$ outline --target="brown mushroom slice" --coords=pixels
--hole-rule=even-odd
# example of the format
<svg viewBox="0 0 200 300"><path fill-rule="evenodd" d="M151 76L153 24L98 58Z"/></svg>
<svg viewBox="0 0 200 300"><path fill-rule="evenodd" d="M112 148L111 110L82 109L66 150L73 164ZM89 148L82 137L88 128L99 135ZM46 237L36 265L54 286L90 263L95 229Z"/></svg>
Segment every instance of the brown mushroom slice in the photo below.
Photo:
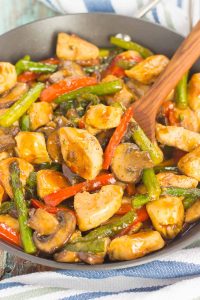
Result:
<svg viewBox="0 0 200 300"><path fill-rule="evenodd" d="M54 131L48 136L47 143L47 150L52 160L56 162L62 163L63 160L62 157L60 142L59 137L57 129L56 131Z"/></svg>
<svg viewBox="0 0 200 300"><path fill-rule="evenodd" d="M153 166L153 162L151 160L148 153L146 152L137 150L136 146L132 143L122 143L116 148L113 159L112 160L111 167L113 172L118 179L125 182L136 182L140 179L141 173L144 168L149 168Z"/></svg>
<svg viewBox="0 0 200 300"><path fill-rule="evenodd" d="M42 252L51 254L66 244L75 230L76 224L76 219L74 215L72 213L63 211L59 211L56 216L56 217L59 222L59 226L58 224L57 229L54 234L48 235L41 235L37 233L39 232L34 232L33 237L34 242L37 248Z"/></svg>
<svg viewBox="0 0 200 300"><path fill-rule="evenodd" d="M0 152L6 151L14 148L16 144L15 139L11 136L13 135L7 134L2 134L4 135L0 135Z"/></svg>
<svg viewBox="0 0 200 300"><path fill-rule="evenodd" d="M196 221L200 219L200 199L198 200L188 209L187 210L185 216L185 222L190 223L196 222Z"/></svg>
<svg viewBox="0 0 200 300"><path fill-rule="evenodd" d="M59 222L57 219L54 215L49 213L43 209L39 208L35 210L35 212L28 221L28 226L35 230L38 234L43 235L48 235L52 234L56 231L58 224L59 226Z"/></svg>
<svg viewBox="0 0 200 300"><path fill-rule="evenodd" d="M0 109L4 108L8 108L10 106L16 101L25 93L28 91L28 85L25 83L17 83L11 91L4 96L0 97Z"/></svg>
<svg viewBox="0 0 200 300"><path fill-rule="evenodd" d="M155 231L149 231L145 232L141 232L134 234L130 235L126 235L116 238L112 240L108 248L108 253L110 260L131 260L136 259L145 255L151 252L156 251L164 247L165 243L161 236L159 232Z"/></svg>

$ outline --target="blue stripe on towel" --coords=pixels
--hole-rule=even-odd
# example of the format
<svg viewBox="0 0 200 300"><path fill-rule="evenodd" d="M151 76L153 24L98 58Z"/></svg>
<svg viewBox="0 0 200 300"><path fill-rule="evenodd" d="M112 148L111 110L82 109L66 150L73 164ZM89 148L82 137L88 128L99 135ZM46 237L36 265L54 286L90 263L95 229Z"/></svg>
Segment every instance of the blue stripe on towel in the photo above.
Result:
<svg viewBox="0 0 200 300"><path fill-rule="evenodd" d="M26 285L19 282L9 282L11 283L7 282L9 283L0 283L0 290L1 290L14 287L22 286Z"/></svg>
<svg viewBox="0 0 200 300"><path fill-rule="evenodd" d="M107 13L115 12L112 5L110 0L95 0L97 1L91 0L84 0L84 2L89 12L109 12Z"/></svg>
<svg viewBox="0 0 200 300"><path fill-rule="evenodd" d="M160 24L159 17L158 18L157 8L155 7L153 8L152 9L152 14L154 19L156 23Z"/></svg>
<svg viewBox="0 0 200 300"><path fill-rule="evenodd" d="M184 1L180 0L177 0L177 6L181 8L183 3L182 2Z"/></svg>

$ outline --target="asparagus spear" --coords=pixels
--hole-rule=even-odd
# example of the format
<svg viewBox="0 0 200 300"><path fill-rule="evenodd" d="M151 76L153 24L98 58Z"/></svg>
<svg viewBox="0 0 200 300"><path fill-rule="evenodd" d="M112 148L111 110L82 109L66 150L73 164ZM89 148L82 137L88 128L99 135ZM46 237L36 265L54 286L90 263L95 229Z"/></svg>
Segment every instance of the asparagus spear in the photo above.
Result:
<svg viewBox="0 0 200 300"><path fill-rule="evenodd" d="M144 169L142 179L145 186L147 190L149 196L151 200L158 200L161 193L161 190L160 185L157 179L153 169L154 168Z"/></svg>
<svg viewBox="0 0 200 300"><path fill-rule="evenodd" d="M33 242L32 237L32 231L30 227L29 228L27 224L28 218L28 211L26 203L24 196L22 185L20 179L20 171L19 166L17 161L15 161L10 164L10 173L11 183L13 194L14 201L17 209L20 232L21 239L25 252L29 253L31 254L36 252L36 248Z"/></svg>
<svg viewBox="0 0 200 300"><path fill-rule="evenodd" d="M98 229L95 229L82 238L79 239L75 242L85 242L89 241L103 238L108 237L112 237L119 233L122 230L126 228L131 224L137 219L137 216L135 212L134 211L130 211L118 220L110 224L107 224L97 228Z"/></svg>
<svg viewBox="0 0 200 300"><path fill-rule="evenodd" d="M10 212L11 210L15 208L15 205L13 201L6 201L2 203L0 207L0 214L6 214Z"/></svg>
<svg viewBox="0 0 200 300"><path fill-rule="evenodd" d="M109 240L108 238L100 238L98 239L81 242L70 243L66 245L64 249L69 251L76 252L85 252L97 254L98 253L102 253L106 252L107 247Z"/></svg>
<svg viewBox="0 0 200 300"><path fill-rule="evenodd" d="M175 94L175 98L176 106L181 109L183 109L187 108L188 104L187 93L187 87L188 71L179 82L177 86L176 85Z"/></svg>
<svg viewBox="0 0 200 300"><path fill-rule="evenodd" d="M18 61L15 66L17 74L18 75L24 72L25 71L31 71L37 73L51 73L56 71L57 67L57 65L52 64L47 64L38 62L34 62L26 59L22 59Z"/></svg>
<svg viewBox="0 0 200 300"><path fill-rule="evenodd" d="M134 208L138 208L146 204L151 200L149 196L145 194L137 194L139 195L135 195L132 200L132 205Z"/></svg>
<svg viewBox="0 0 200 300"><path fill-rule="evenodd" d="M9 127L23 115L28 110L32 103L36 101L40 95L41 92L44 87L44 84L42 83L38 83L24 95L9 108L5 113L0 116L0 126L7 127Z"/></svg>
<svg viewBox="0 0 200 300"><path fill-rule="evenodd" d="M126 41L122 39L112 36L110 39L110 43L121 48L128 50L134 50L138 52L142 55L143 58L146 58L154 54L148 49L132 41Z"/></svg>
<svg viewBox="0 0 200 300"><path fill-rule="evenodd" d="M37 195L37 184L36 180L37 174L36 172L31 172L26 182L26 184L25 188L26 194L25 194L28 199L35 198Z"/></svg>
<svg viewBox="0 0 200 300"><path fill-rule="evenodd" d="M198 197L187 196L183 201L184 208L187 209L192 206L192 205L196 200L197 202Z"/></svg>
<svg viewBox="0 0 200 300"><path fill-rule="evenodd" d="M165 189L164 187L162 191L163 195L168 195L180 197L182 196L185 197L200 197L200 189L196 188L191 188L185 189L187 188L173 187L166 187Z"/></svg>
<svg viewBox="0 0 200 300"><path fill-rule="evenodd" d="M155 164L158 164L162 162L163 158L163 154L162 152L157 145L152 143L145 134L144 132L134 119L132 117L132 126L133 124L132 131L132 135L133 139L137 145L138 145L141 150L146 151L148 152L152 160Z"/></svg>
<svg viewBox="0 0 200 300"><path fill-rule="evenodd" d="M29 115L26 114L22 116L20 120L20 127L21 131L30 131L30 119Z"/></svg>
<svg viewBox="0 0 200 300"><path fill-rule="evenodd" d="M122 88L122 84L120 80L115 80L113 81L100 83L96 85L84 87L78 89L67 93L62 95L55 99L55 103L59 104L60 103L67 101L72 100L84 94L93 94L99 96L101 96L109 94L113 94L121 90Z"/></svg>
<svg viewBox="0 0 200 300"><path fill-rule="evenodd" d="M180 173L179 172L179 171L178 167L174 166L155 166L154 169L155 173L166 172Z"/></svg>

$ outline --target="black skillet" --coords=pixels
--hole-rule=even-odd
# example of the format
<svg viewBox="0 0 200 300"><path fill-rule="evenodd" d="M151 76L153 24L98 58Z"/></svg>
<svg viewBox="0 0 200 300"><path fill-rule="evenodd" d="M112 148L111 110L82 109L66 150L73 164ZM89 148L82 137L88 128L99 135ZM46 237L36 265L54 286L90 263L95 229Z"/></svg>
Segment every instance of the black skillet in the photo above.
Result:
<svg viewBox="0 0 200 300"><path fill-rule="evenodd" d="M75 33L99 46L109 46L109 36L119 33L127 34L131 36L133 40L149 48L156 53L164 54L170 57L175 51L183 39L181 35L157 25L141 20L123 16L99 13L101 14L83 14L59 16L42 20L20 27L0 36L0 61L9 61L14 62L28 53L34 61L49 57L55 54L56 37L58 32L62 32ZM91 266L80 264L59 263L52 260L34 256L27 254L6 242L0 241L0 248L24 259L29 260L35 263L61 269L90 270L100 270L122 268L130 267L146 263L158 259L162 256L171 253L186 246L200 238L199 229L200 231L200 224L196 224L179 236L162 250L141 258L134 261L107 263L101 265ZM193 71L197 72L200 68L200 62L194 66Z"/></svg>

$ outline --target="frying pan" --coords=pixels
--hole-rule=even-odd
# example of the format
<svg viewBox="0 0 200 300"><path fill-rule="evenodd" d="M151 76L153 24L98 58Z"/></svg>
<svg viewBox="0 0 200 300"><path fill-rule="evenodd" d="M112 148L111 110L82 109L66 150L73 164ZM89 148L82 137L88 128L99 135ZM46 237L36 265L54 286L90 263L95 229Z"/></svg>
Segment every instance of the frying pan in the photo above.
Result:
<svg viewBox="0 0 200 300"><path fill-rule="evenodd" d="M0 61L9 61L14 62L28 53L33 60L39 60L50 57L55 54L56 37L58 32L63 32L74 33L99 46L109 46L108 40L110 35L114 35L118 33L127 34L131 36L133 40L151 49L156 53L164 54L170 57L175 51L183 39L182 36L161 26L137 19L118 15L106 14L98 13L100 14L82 14L59 16L42 20L22 26L0 36ZM59 263L49 259L30 255L23 252L17 248L5 242L0 241L0 248L24 259L32 261L34 263L45 265L51 267L62 269L91 270L101 270L131 267L146 263L158 259L164 255L169 254L190 244L199 238L200 223L197 223L175 239L162 250L148 255L135 261L117 262L108 262L102 265L91 266L80 264ZM199 61L193 68L193 73L200 69Z"/></svg>

